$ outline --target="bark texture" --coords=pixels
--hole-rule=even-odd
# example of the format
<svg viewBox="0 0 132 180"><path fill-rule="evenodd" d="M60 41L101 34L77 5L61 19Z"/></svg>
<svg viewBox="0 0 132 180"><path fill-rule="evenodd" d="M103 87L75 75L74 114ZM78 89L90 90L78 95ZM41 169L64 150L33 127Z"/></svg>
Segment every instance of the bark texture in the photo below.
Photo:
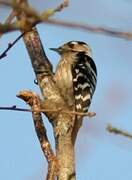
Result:
<svg viewBox="0 0 132 180"><path fill-rule="evenodd" d="M41 99L41 108L49 109L54 110L54 109L59 111L55 112L46 112L45 114L51 123L53 127L54 134L56 146L56 157L58 164L58 170L56 176L58 180L75 180L75 160L74 147L72 141L72 132L74 124L74 115L71 115L66 113L62 113L62 111L70 111L71 109L69 108L67 103L63 98L54 80L54 74L52 70L52 65L46 55L36 28L34 28L28 32L25 33L23 37L27 50L29 54L32 66L36 75L37 81L42 93L43 99L42 101ZM35 128L38 135L38 139L40 136L37 130L39 129L35 126L39 124L38 123L42 124L41 116L33 113L33 116ZM20 21L21 18L26 18L26 15L22 12L18 11L20 12L16 12L17 16L17 17ZM39 138L42 149L43 151L42 139L41 141ZM28 5L26 1L22 1L22 3L26 3L26 5ZM50 179L50 176L47 176L47 179ZM56 179L53 177L52 175L53 179Z"/></svg>

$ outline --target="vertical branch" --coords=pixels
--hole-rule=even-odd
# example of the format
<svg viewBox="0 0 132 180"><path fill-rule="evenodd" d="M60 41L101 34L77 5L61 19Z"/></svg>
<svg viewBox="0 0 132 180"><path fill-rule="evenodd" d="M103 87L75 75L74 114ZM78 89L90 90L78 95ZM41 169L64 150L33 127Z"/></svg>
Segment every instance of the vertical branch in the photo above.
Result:
<svg viewBox="0 0 132 180"><path fill-rule="evenodd" d="M61 168L59 170L58 180L75 180L75 154L73 145L71 139L71 132L70 132L65 136L62 135L57 138L56 139L56 143L57 157L58 161L61 166Z"/></svg>

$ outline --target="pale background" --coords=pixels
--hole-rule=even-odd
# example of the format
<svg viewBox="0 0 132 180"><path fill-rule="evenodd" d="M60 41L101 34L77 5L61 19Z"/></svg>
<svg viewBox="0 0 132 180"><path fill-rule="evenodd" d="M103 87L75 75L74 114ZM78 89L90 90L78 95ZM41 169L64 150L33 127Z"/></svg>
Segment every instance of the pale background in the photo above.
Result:
<svg viewBox="0 0 132 180"><path fill-rule="evenodd" d="M49 50L50 47L57 47L66 42L72 40L79 40L87 42L92 47L94 59L96 63L98 71L98 83L90 110L97 113L96 117L90 120L85 118L83 127L80 132L76 147L76 158L77 180L131 180L132 178L132 140L123 137L110 134L105 130L107 123L111 123L117 127L132 132L132 57L132 41L125 40L117 38L105 36L87 32L59 27L50 26L42 24L37 26L48 57L53 61L54 68L58 61L59 56ZM39 143L34 130L31 114L27 113L6 111L0 111L0 180L42 180L46 174L47 166L46 160L43 156ZM132 4L131 0L72 0L69 7L63 11L55 15L55 18L80 23L111 27L115 28L121 31L132 31ZM33 90L40 93L38 88L34 83L35 76L30 63L30 60L22 40L20 40L9 52L7 57L0 61L0 80L1 84L0 91L0 106L11 106L15 104L19 107L28 108L23 102L16 98L16 94L23 89ZM48 8L57 6L62 1L44 0L28 1L36 8L41 11ZM15 32L4 35L0 40L0 53L8 46L8 43L13 41L19 34L19 32ZM6 9L0 8L0 22L4 21L11 9ZM45 118L43 118L46 124L51 141L53 145L53 136L51 126L47 122Z"/></svg>

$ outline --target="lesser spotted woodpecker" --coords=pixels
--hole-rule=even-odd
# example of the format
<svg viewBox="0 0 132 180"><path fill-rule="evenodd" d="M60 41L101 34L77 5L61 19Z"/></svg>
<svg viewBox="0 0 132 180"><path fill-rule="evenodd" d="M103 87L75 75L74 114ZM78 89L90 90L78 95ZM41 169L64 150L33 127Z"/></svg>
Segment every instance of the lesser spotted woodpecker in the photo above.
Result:
<svg viewBox="0 0 132 180"><path fill-rule="evenodd" d="M68 104L72 106L74 101L75 109L76 111L81 112L87 112L89 108L93 94L95 90L97 79L97 73L96 66L92 58L92 53L91 49L86 43L79 41L71 41L67 43L58 48L49 48L59 53L61 57L61 59L58 65L55 73L55 77L56 83L58 87L60 90L60 92L64 98L68 103Z"/></svg>

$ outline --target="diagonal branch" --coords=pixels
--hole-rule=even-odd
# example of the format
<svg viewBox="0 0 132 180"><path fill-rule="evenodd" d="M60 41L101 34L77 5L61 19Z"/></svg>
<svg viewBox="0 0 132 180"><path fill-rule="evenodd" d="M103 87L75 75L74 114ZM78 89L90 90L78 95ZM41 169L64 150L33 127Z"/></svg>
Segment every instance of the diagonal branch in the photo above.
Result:
<svg viewBox="0 0 132 180"><path fill-rule="evenodd" d="M2 59L7 56L7 52L19 41L24 34L25 33L23 33L19 35L13 42L8 44L8 46L5 51L1 54L0 55L0 59Z"/></svg>
<svg viewBox="0 0 132 180"><path fill-rule="evenodd" d="M15 12L13 10L9 15L5 21L5 24L10 24L14 18L15 16ZM2 37L3 33L0 33L0 39Z"/></svg>
<svg viewBox="0 0 132 180"><path fill-rule="evenodd" d="M15 10L19 11L19 13L20 13L24 12L27 18L33 18L37 21L41 21L41 19L45 20L52 16L57 12L59 12L63 10L65 8L69 6L69 0L65 0L59 5L55 8L52 8L48 9L41 14L41 15L34 9L30 6L28 5L26 0L25 1L21 0L9 2L7 1L2 1L0 0L0 4L11 7ZM8 23L7 21L6 23Z"/></svg>
<svg viewBox="0 0 132 180"><path fill-rule="evenodd" d="M28 104L30 105L33 111L32 112L33 119L34 125L36 132L37 135L41 146L41 148L47 160L48 164L48 169L47 180L54 180L58 170L58 163L55 155L53 151L49 141L47 135L46 129L43 122L41 113L37 111L40 109L41 109L41 100L37 94L33 92L29 91L21 91L17 97L21 98L23 100Z"/></svg>
<svg viewBox="0 0 132 180"><path fill-rule="evenodd" d="M86 31L99 34L104 35L120 38L122 38L128 40L132 40L132 32L119 31L115 29L104 27L99 26L95 26L88 24L84 24L72 22L70 22L54 19L48 19L48 20L44 22L47 24L49 24L59 26L75 29Z"/></svg>
<svg viewBox="0 0 132 180"><path fill-rule="evenodd" d="M72 22L68 22L60 20L53 19L49 19L49 17L53 16L55 13L62 10L69 5L69 1L68 0L64 0L64 2L55 8L53 9L49 9L40 14L35 10L31 7L29 5L27 6L23 4L22 5L15 3L5 3L8 5L12 6L16 9L19 9L20 11L25 13L25 18L21 18L23 19L17 21L14 23L10 24L6 23L4 24L0 24L0 33L8 32L18 30L29 31L33 27L39 23L43 22L47 24L55 25L75 29L81 30L94 33L98 33L98 34L110 36L124 39L128 40L132 40L132 32L122 31L117 30L112 28L107 27L95 26L88 24L84 24ZM3 2L1 1L0 1L1 4Z"/></svg>
<svg viewBox="0 0 132 180"><path fill-rule="evenodd" d="M118 134L116 135L121 135L129 138L132 139L132 134L128 132L115 127L114 127L110 124L108 124L107 129L106 127L107 131L109 131L111 133Z"/></svg>
<svg viewBox="0 0 132 180"><path fill-rule="evenodd" d="M11 23L15 17L16 15L14 10L13 9L5 21L4 24L11 24ZM22 0L16 0L17 4L18 3ZM1 37L3 34L4 33L0 33L0 39ZM0 1L0 3L1 3L1 2Z"/></svg>

